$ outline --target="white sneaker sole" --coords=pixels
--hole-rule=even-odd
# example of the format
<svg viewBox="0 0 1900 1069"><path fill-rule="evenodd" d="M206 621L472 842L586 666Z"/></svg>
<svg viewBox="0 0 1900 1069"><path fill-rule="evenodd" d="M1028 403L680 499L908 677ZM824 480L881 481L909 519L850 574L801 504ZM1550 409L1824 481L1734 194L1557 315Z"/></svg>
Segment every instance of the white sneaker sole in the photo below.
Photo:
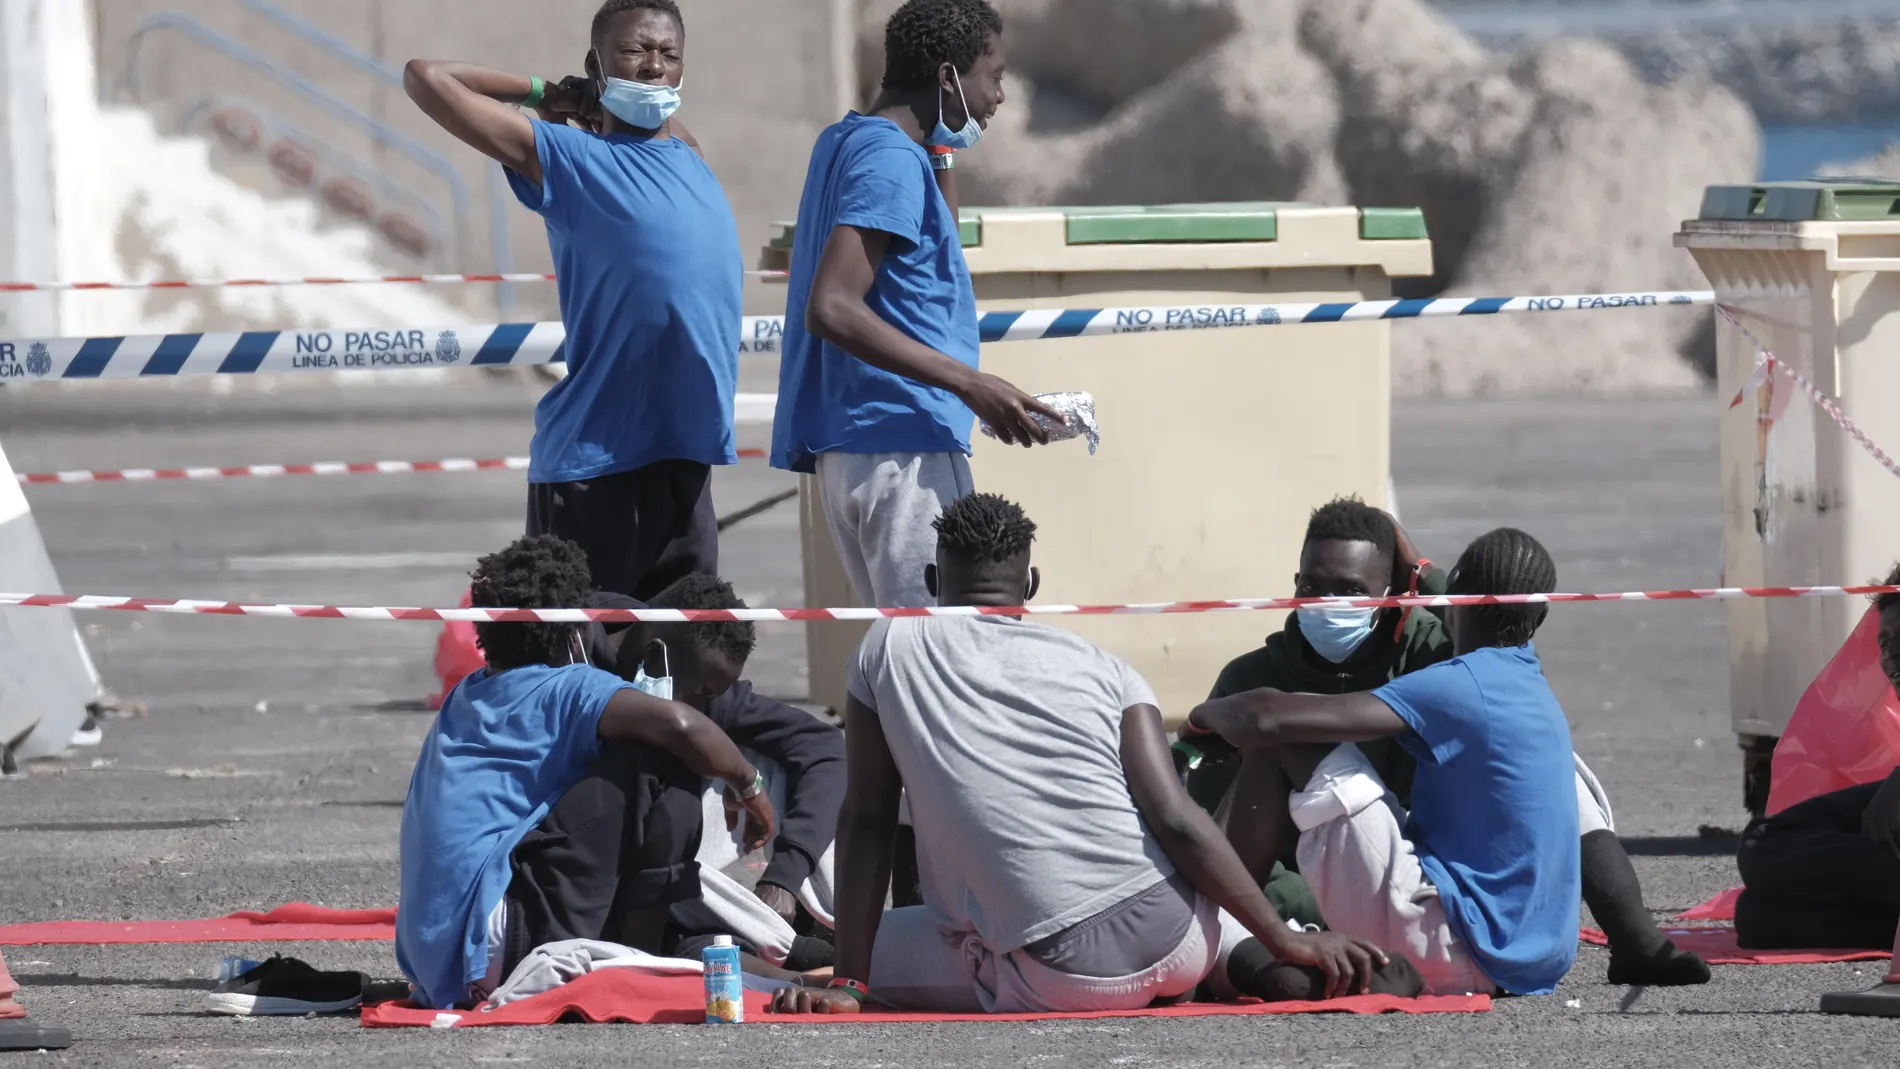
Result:
<svg viewBox="0 0 1900 1069"><path fill-rule="evenodd" d="M88 730L83 730L76 732L69 742L70 747L89 747L101 745L103 741L103 732L99 729L95 728Z"/></svg>
<svg viewBox="0 0 1900 1069"><path fill-rule="evenodd" d="M314 1013L335 1013L355 1007L361 1003L361 995L341 1001L326 1003L275 997L266 997L226 992L214 992L207 996L206 1011L213 1014L240 1016L299 1016Z"/></svg>

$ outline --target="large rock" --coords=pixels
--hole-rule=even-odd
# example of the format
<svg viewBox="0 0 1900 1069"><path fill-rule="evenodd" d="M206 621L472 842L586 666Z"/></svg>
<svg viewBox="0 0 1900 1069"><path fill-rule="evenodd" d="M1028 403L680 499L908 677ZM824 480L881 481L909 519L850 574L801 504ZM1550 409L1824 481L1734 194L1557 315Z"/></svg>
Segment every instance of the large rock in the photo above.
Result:
<svg viewBox="0 0 1900 1069"><path fill-rule="evenodd" d="M1755 173L1757 146L1753 117L1733 95L1705 84L1652 87L1609 45L1564 40L1525 56L1510 74L1538 102L1511 166L1497 175L1499 192L1483 226L1473 237L1453 287L1459 295L1549 294L1646 289L1701 288L1706 284L1687 255L1670 244L1679 221L1694 214L1703 186ZM1566 313L1564 319L1501 317L1421 323L1395 333L1395 381L1402 392L1490 393L1541 390L1651 391L1691 388L1698 377L1686 349L1706 311L1663 309L1654 311Z"/></svg>
<svg viewBox="0 0 1900 1069"><path fill-rule="evenodd" d="M1715 81L1742 96L1763 122L1791 124L1889 122L1900 105L1900 18L1831 19L1824 10L1801 20L1709 30L1694 29L1623 38L1618 42L1651 80L1686 78Z"/></svg>
<svg viewBox="0 0 1900 1069"><path fill-rule="evenodd" d="M1057 137L1037 137L1027 122L1041 89L1031 89L1029 107L1002 111L972 159L964 194L966 202L1108 204L1293 199L1322 203L1345 203L1351 196L1331 149L1338 134L1338 111L1330 78L1312 58L1299 50L1290 34L1270 34L1250 29L1201 57L1123 107L1091 131ZM1290 98L1309 105L1290 115L1283 105Z"/></svg>
<svg viewBox="0 0 1900 1069"><path fill-rule="evenodd" d="M1702 279L1671 237L1709 184L1746 180L1756 174L1759 133L1743 101L1704 76L1648 81L1616 47L1568 39L1516 54L1488 51L1419 0L1118 0L1113 6L1076 0L1010 0L1003 4L1016 78L1008 104L961 173L964 203L1133 203L1284 199L1423 208L1434 240L1438 274L1397 284L1400 295L1525 295L1701 287ZM1401 392L1653 391L1692 388L1707 365L1705 316L1681 310L1407 322L1394 330L1395 382ZM1199 45L1230 21L1221 39Z"/></svg>

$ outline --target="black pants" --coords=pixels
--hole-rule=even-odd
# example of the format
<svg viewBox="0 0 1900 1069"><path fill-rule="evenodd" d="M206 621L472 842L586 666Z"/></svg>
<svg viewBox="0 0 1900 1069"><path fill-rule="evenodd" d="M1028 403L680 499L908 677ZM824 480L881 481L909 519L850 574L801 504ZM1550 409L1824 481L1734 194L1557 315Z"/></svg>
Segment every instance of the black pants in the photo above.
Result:
<svg viewBox="0 0 1900 1069"><path fill-rule="evenodd" d="M1744 833L1737 864L1746 886L1735 907L1738 944L1749 949L1825 948L1878 950L1890 947L1900 920L1900 855L1861 836L1861 817L1881 784L1876 781L1812 798L1769 818L1753 821Z"/></svg>
<svg viewBox="0 0 1900 1069"><path fill-rule="evenodd" d="M691 461L665 460L637 469L579 482L529 484L527 534L552 534L577 543L587 556L596 588L646 601L682 577L697 572L716 574L718 565L717 519L712 502L709 465Z"/></svg>
<svg viewBox="0 0 1900 1069"><path fill-rule="evenodd" d="M511 861L504 977L534 948L549 942L579 938L623 942L623 925L633 916L700 895L697 855L701 837L703 780L670 755L642 746L610 745L585 777L561 796L542 823L514 849ZM639 948L658 953L658 944Z"/></svg>

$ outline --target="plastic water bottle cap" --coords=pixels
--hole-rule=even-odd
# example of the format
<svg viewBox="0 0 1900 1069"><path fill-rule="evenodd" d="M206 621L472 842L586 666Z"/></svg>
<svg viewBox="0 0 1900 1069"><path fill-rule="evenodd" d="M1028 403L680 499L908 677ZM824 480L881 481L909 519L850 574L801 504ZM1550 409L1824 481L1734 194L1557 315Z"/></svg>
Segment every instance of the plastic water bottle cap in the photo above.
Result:
<svg viewBox="0 0 1900 1069"><path fill-rule="evenodd" d="M730 947L734 946L733 936L728 935L715 935L713 942L713 947Z"/></svg>

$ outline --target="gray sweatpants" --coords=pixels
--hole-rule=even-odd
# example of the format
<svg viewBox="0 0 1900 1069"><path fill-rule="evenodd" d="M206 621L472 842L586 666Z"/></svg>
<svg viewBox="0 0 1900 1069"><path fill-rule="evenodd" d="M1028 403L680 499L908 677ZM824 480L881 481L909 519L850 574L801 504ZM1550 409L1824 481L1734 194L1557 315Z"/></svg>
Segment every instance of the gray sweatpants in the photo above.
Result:
<svg viewBox="0 0 1900 1069"><path fill-rule="evenodd" d="M947 505L974 492L968 459L957 453L898 453L870 454L826 453L817 457L816 472L825 513L842 564L860 600L869 607L918 607L935 605L924 584L924 566L935 561L936 535L931 525Z"/></svg>

